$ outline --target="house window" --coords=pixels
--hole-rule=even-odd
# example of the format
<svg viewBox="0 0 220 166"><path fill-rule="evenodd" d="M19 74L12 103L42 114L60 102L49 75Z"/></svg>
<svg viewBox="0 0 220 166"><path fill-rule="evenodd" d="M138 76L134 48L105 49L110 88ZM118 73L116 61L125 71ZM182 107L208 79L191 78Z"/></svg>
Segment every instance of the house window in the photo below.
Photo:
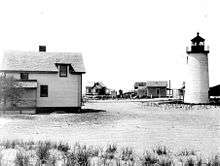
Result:
<svg viewBox="0 0 220 166"><path fill-rule="evenodd" d="M67 65L60 65L59 76L62 77L67 77Z"/></svg>
<svg viewBox="0 0 220 166"><path fill-rule="evenodd" d="M20 73L20 79L23 80L28 80L28 75L29 77L28 73Z"/></svg>
<svg viewBox="0 0 220 166"><path fill-rule="evenodd" d="M48 85L41 85L40 88L40 97L48 97Z"/></svg>

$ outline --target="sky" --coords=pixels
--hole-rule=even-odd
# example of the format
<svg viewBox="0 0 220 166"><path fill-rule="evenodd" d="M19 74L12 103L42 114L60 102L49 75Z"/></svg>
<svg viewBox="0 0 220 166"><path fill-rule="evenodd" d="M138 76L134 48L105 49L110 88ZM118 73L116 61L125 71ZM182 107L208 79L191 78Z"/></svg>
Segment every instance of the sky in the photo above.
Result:
<svg viewBox="0 0 220 166"><path fill-rule="evenodd" d="M219 19L220 13L218 0L18 0L0 0L0 59L5 50L38 51L38 45L47 45L47 52L81 52L83 56L86 69L86 73L83 77L83 86L85 87L89 82L96 81L101 81L109 88L115 89L132 90L134 83L138 81L157 80L171 80L171 84L172 88L177 88L181 86L186 77L185 73L186 59L186 46L190 46L190 40L199 32L202 37L206 39L206 45L209 45L210 50L209 59L209 72L210 86L220 84L220 79L219 75L220 67L220 26Z"/></svg>

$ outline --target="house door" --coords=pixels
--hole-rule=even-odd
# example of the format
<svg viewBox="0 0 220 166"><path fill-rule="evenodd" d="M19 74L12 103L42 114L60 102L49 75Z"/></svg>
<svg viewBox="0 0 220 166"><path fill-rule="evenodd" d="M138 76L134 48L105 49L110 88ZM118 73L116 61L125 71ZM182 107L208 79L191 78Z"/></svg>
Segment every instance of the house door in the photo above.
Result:
<svg viewBox="0 0 220 166"><path fill-rule="evenodd" d="M157 89L157 97L158 97L162 96L160 94L160 89Z"/></svg>

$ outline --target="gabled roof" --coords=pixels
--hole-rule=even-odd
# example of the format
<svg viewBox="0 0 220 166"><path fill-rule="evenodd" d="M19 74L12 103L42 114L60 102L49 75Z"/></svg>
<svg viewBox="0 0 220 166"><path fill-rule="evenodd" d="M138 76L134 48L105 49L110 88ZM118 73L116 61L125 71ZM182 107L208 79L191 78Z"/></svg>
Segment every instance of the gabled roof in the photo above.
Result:
<svg viewBox="0 0 220 166"><path fill-rule="evenodd" d="M91 88L98 87L102 88L103 87L107 87L101 82L88 82L86 86L86 87Z"/></svg>
<svg viewBox="0 0 220 166"><path fill-rule="evenodd" d="M71 65L74 71L84 73L85 71L82 55L79 53L59 52L33 52L13 51L6 51L4 54L2 62L0 68L1 71L38 71L53 72L57 72L58 70L56 66L56 64L67 64Z"/></svg>
<svg viewBox="0 0 220 166"><path fill-rule="evenodd" d="M168 84L167 81L147 81L146 84L147 87L167 87Z"/></svg>
<svg viewBox="0 0 220 166"><path fill-rule="evenodd" d="M145 86L146 86L146 82L135 82L134 87Z"/></svg>
<svg viewBox="0 0 220 166"><path fill-rule="evenodd" d="M96 87L97 86L104 87L106 86L101 82L95 82Z"/></svg>
<svg viewBox="0 0 220 166"><path fill-rule="evenodd" d="M144 87L142 88L149 87L167 87L168 84L167 81L147 81L145 82L137 82L136 81L135 86L140 87Z"/></svg>

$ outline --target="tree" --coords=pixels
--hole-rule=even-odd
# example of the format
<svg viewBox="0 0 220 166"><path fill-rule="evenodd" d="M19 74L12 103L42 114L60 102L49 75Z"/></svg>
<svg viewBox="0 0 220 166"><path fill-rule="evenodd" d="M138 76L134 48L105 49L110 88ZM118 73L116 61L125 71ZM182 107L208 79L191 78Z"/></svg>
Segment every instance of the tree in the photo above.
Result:
<svg viewBox="0 0 220 166"><path fill-rule="evenodd" d="M1 106L3 103L3 109L5 109L7 107L17 107L18 103L22 101L23 101L22 96L24 90L23 89L20 85L18 81L13 77L6 77L5 75L1 75L3 76L0 76L0 102Z"/></svg>

